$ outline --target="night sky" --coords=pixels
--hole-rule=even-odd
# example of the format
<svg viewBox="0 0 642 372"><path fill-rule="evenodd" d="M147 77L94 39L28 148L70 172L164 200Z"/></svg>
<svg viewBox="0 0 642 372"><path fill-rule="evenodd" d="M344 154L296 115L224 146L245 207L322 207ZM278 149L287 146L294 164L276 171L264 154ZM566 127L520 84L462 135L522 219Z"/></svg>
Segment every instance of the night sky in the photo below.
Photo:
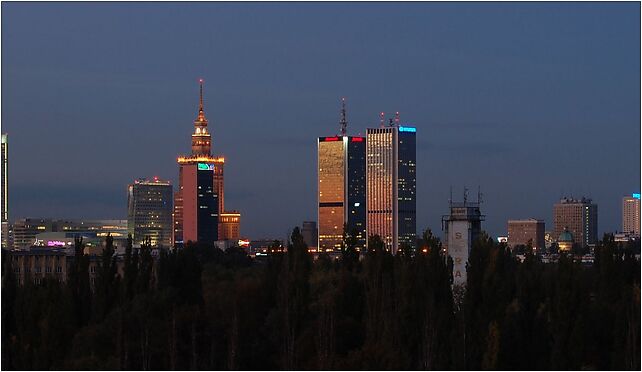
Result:
<svg viewBox="0 0 642 372"><path fill-rule="evenodd" d="M205 110L213 137L213 153L226 155L226 208L242 210L242 234L249 237L284 237L289 229L305 220L316 220L316 137L338 133L340 96L347 96L349 132L356 134L378 125L378 113L400 111L402 122L417 126L418 200L418 230L428 226L439 232L441 215L447 213L450 185L459 200L465 184L474 200L478 184L484 195L485 230L504 236L507 218L543 218L551 229L552 206L562 195L591 196L599 207L599 233L621 229L621 197L640 190L640 3L568 3L476 4L460 3L289 3L269 4L247 3L94 3L3 3L2 8L2 131L10 134L10 220L25 217L86 218L126 218L126 185L137 178L158 176L178 184L177 155L190 153L190 138L198 105L198 78L205 78Z"/></svg>

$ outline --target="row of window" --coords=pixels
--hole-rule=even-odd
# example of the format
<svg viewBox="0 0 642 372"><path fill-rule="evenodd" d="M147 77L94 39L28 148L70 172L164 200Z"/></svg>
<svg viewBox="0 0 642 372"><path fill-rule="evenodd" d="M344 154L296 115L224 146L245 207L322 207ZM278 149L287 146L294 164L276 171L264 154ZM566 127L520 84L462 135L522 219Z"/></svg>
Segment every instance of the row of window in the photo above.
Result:
<svg viewBox="0 0 642 372"><path fill-rule="evenodd" d="M38 274L43 272L42 271L42 267L38 266L34 268L34 272ZM52 273L53 268L49 266L45 267L45 273ZM22 271L20 267L14 267L14 273L18 274ZM55 272L58 273L62 273L62 266L57 266ZM24 269L24 273L29 273L31 272L31 268L29 267L25 267Z"/></svg>

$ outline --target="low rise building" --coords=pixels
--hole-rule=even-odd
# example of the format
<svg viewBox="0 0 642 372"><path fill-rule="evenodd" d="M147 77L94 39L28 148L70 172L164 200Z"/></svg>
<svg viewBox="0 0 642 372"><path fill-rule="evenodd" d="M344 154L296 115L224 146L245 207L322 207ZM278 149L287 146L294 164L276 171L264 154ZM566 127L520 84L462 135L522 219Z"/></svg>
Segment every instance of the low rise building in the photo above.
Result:
<svg viewBox="0 0 642 372"><path fill-rule="evenodd" d="M511 248L521 245L526 246L531 246L535 251L540 252L545 248L545 224L543 220L534 219L517 220L508 220L508 246Z"/></svg>

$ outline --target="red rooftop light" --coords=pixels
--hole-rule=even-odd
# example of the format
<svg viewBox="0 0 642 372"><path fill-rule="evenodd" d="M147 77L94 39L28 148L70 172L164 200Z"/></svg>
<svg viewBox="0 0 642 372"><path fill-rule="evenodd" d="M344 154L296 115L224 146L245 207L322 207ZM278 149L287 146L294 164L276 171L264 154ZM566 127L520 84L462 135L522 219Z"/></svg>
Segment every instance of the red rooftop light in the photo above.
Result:
<svg viewBox="0 0 642 372"><path fill-rule="evenodd" d="M339 141L339 137L335 137L337 136L333 137L325 137L324 141Z"/></svg>
<svg viewBox="0 0 642 372"><path fill-rule="evenodd" d="M363 142L364 140L364 138L362 137L353 137L351 140L351 142Z"/></svg>

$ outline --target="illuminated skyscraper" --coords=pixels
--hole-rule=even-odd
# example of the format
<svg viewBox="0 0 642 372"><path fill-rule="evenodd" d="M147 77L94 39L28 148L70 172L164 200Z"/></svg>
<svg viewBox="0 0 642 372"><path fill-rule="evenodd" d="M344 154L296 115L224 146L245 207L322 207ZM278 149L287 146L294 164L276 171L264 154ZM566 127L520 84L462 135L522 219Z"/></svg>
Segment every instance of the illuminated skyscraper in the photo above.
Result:
<svg viewBox="0 0 642 372"><path fill-rule="evenodd" d="M203 98L203 81L200 79L200 96L198 116L194 123L194 132L192 136L192 155L178 158L179 170L179 188L175 194L174 209L174 231L175 243L180 244L190 241L209 244L218 240L219 220L221 202L219 192L222 193L224 157L211 157L211 135L208 131L208 121L204 115Z"/></svg>
<svg viewBox="0 0 642 372"><path fill-rule="evenodd" d="M1 194L2 203L1 220L1 233L2 237L1 246L4 250L9 248L8 239L9 232L8 211L8 138L7 134L1 134L1 164L2 168L1 179Z"/></svg>
<svg viewBox="0 0 642 372"><path fill-rule="evenodd" d="M400 126L398 116L390 126L383 126L383 119L381 128L367 129L366 149L367 185L366 189L367 201L367 236L379 235L385 244L386 249L396 254L400 247L405 246L414 251L416 244L416 128L407 126Z"/></svg>
<svg viewBox="0 0 642 372"><path fill-rule="evenodd" d="M348 234L356 232L357 250L365 248L366 234L366 213L365 156L366 142L364 137L346 135L346 128L347 124L344 99L342 108L341 123L341 135L330 137L318 137L318 251L327 252L341 249L345 224Z"/></svg>
<svg viewBox="0 0 642 372"><path fill-rule="evenodd" d="M172 187L169 181L161 181L156 178L153 180L138 180L128 186L128 232L132 235L134 244L142 244L144 240L149 239L152 246L171 247L173 239L172 214Z"/></svg>
<svg viewBox="0 0 642 372"><path fill-rule="evenodd" d="M636 237L640 238L640 228L641 220L640 218L641 210L640 193L634 193L630 196L622 198L622 231L625 233L629 233Z"/></svg>

